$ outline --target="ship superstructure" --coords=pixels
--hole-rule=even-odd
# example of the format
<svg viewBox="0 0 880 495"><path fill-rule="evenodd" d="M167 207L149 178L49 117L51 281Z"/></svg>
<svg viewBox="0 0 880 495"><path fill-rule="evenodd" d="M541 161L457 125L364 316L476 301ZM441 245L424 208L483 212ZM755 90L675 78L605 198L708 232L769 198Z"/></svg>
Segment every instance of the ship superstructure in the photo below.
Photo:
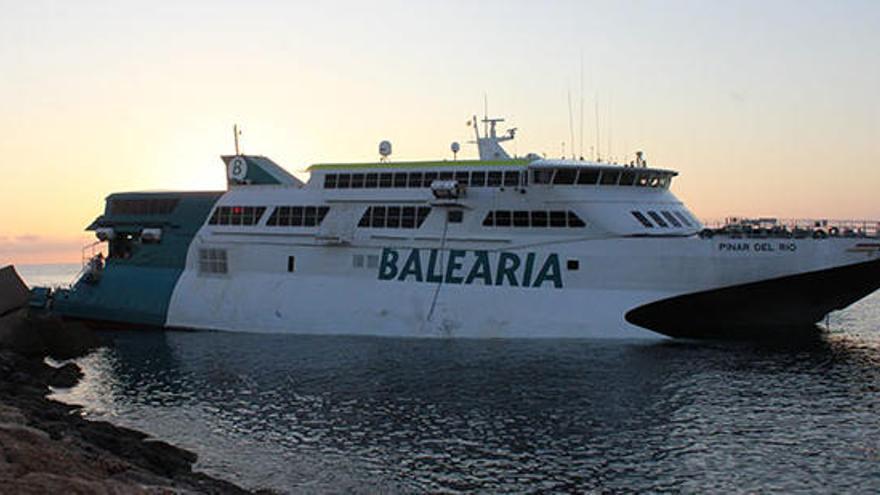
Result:
<svg viewBox="0 0 880 495"><path fill-rule="evenodd" d="M93 261L90 270L69 290L56 293L54 310L71 318L164 327L269 332L403 336L520 337L644 336L646 328L671 336L710 337L773 332L781 328L808 325L880 288L880 247L876 222L785 224L774 220L730 222L722 228L706 228L670 190L676 171L648 166L641 152L635 161L624 165L578 160L509 157L500 143L514 138L515 128L500 137L494 129L500 119L487 119L483 136L473 122L480 159L409 162L389 161L390 145L383 147L383 160L377 163L312 165L305 183L265 157L239 154L224 157L229 188L221 193L114 194L108 198L106 212L89 227L109 244L108 259Z"/></svg>

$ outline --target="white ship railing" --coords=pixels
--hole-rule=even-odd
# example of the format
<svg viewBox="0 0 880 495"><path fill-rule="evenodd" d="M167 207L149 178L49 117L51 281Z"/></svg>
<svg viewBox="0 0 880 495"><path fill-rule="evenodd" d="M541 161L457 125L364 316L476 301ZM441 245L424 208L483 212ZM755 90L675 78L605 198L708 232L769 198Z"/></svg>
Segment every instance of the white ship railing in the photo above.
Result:
<svg viewBox="0 0 880 495"><path fill-rule="evenodd" d="M705 232L709 231L713 234L722 235L727 235L731 237L768 238L844 237L851 238L880 238L880 221L876 220L801 219L753 218L730 217L723 220L704 221Z"/></svg>

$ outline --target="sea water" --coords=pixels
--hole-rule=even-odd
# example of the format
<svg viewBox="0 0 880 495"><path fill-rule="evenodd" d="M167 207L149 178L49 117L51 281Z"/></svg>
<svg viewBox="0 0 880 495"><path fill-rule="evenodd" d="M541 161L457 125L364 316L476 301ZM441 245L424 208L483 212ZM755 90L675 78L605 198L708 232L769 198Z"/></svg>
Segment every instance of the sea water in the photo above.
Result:
<svg viewBox="0 0 880 495"><path fill-rule="evenodd" d="M84 416L132 427L198 453L197 469L251 488L271 488L285 493L493 492L497 493L670 491L681 492L878 492L880 485L880 297L877 293L829 318L830 331L818 340L765 344L679 341L651 338L640 340L436 340L268 335L240 333L119 331L105 333L115 344L78 360L85 372L84 381L73 389L56 391L55 399L83 405Z"/></svg>

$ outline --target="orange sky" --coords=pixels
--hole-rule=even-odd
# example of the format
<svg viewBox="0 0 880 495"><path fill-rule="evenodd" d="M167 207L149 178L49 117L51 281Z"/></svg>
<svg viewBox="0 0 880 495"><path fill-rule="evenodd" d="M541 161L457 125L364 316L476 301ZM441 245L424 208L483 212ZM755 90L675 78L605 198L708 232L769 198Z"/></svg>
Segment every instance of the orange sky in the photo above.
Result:
<svg viewBox="0 0 880 495"><path fill-rule="evenodd" d="M483 93L488 94L491 113L503 115L521 131L511 151L561 154L562 141L570 141L568 94L572 94L576 148L580 140L581 63L583 59L584 153L588 155L596 133L595 99L598 95L600 144L604 155L630 160L635 149L645 150L651 164L680 170L673 190L702 218L742 215L838 218L880 218L880 105L877 94L880 87L880 7L875 2L639 2L591 5L587 2L381 2L304 5L288 2L192 2L145 6L137 3L100 1L68 2L34 1L4 6L0 30L0 264L80 261L80 247L92 239L81 230L101 212L105 195L121 190L216 189L224 185L220 154L232 151L231 124L242 124L244 151L268 156L295 172L314 162L374 160L379 140L392 140L396 159L447 158L450 141L471 138L464 121L482 110Z"/></svg>

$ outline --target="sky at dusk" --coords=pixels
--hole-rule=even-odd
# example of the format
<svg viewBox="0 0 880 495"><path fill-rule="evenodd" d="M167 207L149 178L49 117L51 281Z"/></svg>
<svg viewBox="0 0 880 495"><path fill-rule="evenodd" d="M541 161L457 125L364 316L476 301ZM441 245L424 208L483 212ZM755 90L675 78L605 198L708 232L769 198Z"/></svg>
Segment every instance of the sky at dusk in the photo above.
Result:
<svg viewBox="0 0 880 495"><path fill-rule="evenodd" d="M80 261L80 247L92 239L82 229L103 210L103 197L118 190L223 189L224 173L219 155L232 152L232 123L242 125L244 152L267 155L298 175L312 162L375 161L378 141L391 139L396 160L450 158L449 143L472 138L465 121L482 110L485 93L490 110L520 130L511 152L558 155L576 150L589 157L596 142L596 106L602 156L629 161L635 150L644 150L651 164L680 171L672 190L701 218L722 218L728 215L880 219L880 2L874 1L412 1L75 1L0 1L0 264ZM570 143L569 96L572 102L575 142ZM586 107L581 148L580 101ZM463 155L473 157L477 150L465 144Z"/></svg>

